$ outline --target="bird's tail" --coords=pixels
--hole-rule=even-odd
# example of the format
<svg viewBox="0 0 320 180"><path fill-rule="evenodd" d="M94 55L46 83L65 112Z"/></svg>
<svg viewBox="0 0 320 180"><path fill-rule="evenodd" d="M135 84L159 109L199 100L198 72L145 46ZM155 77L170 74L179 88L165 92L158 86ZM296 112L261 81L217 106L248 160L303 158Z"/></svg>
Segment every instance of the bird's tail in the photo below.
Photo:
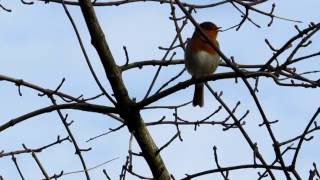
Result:
<svg viewBox="0 0 320 180"><path fill-rule="evenodd" d="M204 104L204 84L202 83L197 83L196 85L195 83L195 88L193 100L193 106L195 106L199 105L201 108Z"/></svg>

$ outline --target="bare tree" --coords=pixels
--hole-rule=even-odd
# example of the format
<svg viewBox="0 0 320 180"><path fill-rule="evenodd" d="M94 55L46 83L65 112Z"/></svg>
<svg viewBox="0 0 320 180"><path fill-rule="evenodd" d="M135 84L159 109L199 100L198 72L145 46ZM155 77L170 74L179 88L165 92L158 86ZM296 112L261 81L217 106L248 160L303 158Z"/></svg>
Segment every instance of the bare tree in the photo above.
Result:
<svg viewBox="0 0 320 180"><path fill-rule="evenodd" d="M320 52L311 52L313 45L320 42L315 38L320 28L320 22L302 22L295 19L300 17L282 17L276 13L276 4L268 0L223 0L205 4L199 2L191 3L174 0L121 0L113 1L83 0L79 1L63 0L41 0L29 1L21 0L21 4L34 6L42 3L58 5L63 9L78 41L81 51L94 82L100 91L92 97L65 92L62 90L67 78L63 78L55 88L50 88L4 74L0 74L0 81L9 82L0 86L15 85L18 89L18 95L23 96L22 88L30 89L41 97L47 98L51 104L28 112L10 119L1 119L0 131L2 136L9 130L47 113L57 113L66 135L57 137L54 141L35 148L23 143L21 149L8 150L4 144L1 148L0 161L10 157L20 179L27 179L23 167L31 164L19 162L19 155L30 154L43 179L57 179L72 174L81 174L87 179L92 179L93 169L97 169L107 179L113 179L102 166L120 158L125 160L123 167L113 167L114 171L119 171L119 179L130 179L134 177L141 179L191 179L201 177L222 177L222 179L231 179L233 173L240 171L244 178L248 172L256 172L256 179L302 179L309 170L308 179L318 179L320 176L315 162L307 169L298 165L304 163L301 153L305 143L311 141L319 128L317 120L320 109L308 109L305 115L311 118L298 120L305 125L297 131L291 132L290 137L282 138L276 127L281 121L270 118L270 113L259 94L262 90L270 96L275 96L272 90L265 90L262 84L271 79L275 89L303 89L306 95L311 89L317 90L320 86L318 71L311 60L319 58ZM116 8L136 3L145 8L151 3L167 8L172 26L162 28L174 28L175 34L168 47L159 47L159 51L164 52L163 58L159 59L132 61L130 57L130 49L123 45L125 64L114 57L107 39L108 34L101 24L101 20L95 11L98 7L108 11L111 7ZM219 50L208 38L195 18L196 12L204 10L217 10L227 5L240 14L240 21L230 27L223 27L222 33L237 33L249 24L255 26L257 30L270 28L275 23L287 23L296 33L283 43L274 43L266 38L259 41L265 41L265 49L270 55L266 60L252 52L252 58L258 58L260 63L242 64L237 54L227 54L223 49ZM206 170L185 171L183 178L172 165L169 169L164 159L175 159L175 153L163 154L164 150L172 149L175 142L185 143L183 133L187 127L193 127L197 134L201 132L200 126L212 128L217 126L222 128L212 130L236 135L238 139L246 143L247 156L245 162L238 162L234 165L227 165L218 154L225 149L211 143L212 157L207 157L215 164L214 168L208 166ZM101 158L106 160L102 163L94 165L86 160L86 154L92 151L91 147L83 147L84 142L78 138L79 133L73 127L78 121L69 120L68 114L76 110L102 115L106 119L115 121L118 126L87 140L87 143L110 134L124 133L123 129L127 128L129 143L126 157ZM183 34L187 27L199 30L204 39L216 50L221 58L219 72L200 78L190 78L185 72L183 56L175 58L179 52L183 55L188 37ZM59 172L53 172L44 165L49 163L40 159L42 152L52 148L56 148L65 143L71 143L83 170L63 169ZM161 102L185 91L182 90L202 81L211 97L206 96L206 116L202 117L201 111L190 104L191 97L177 98L168 102ZM234 93L244 89L246 102L233 99L232 106L228 100L231 93L224 93L211 83L222 82L230 82ZM97 73L95 69L97 65L92 63L92 53L86 45L88 43L81 33L84 28L88 30L92 45L103 69L103 73ZM151 127L160 127L162 136L169 137L165 143L157 142L149 131ZM69 8L79 8L86 25L79 28ZM149 84L141 99L129 95L145 81ZM124 78L129 71L135 71L136 87L130 89ZM141 159L147 163L151 174L134 164ZM15 13L4 1L0 1L2 12ZM142 79L140 74L148 68L153 68L153 72L147 72L152 81ZM264 136L260 143L252 131L263 131ZM199 149L190 155L190 167L198 165L192 163L191 157L201 154L203 150ZM245 48L247 44L236 39L234 43L240 48ZM2 101L1 111L17 111L5 108L6 101ZM175 71L168 76L162 77L171 67ZM7 172L0 171L0 179L6 179ZM153 119L144 118L146 111L152 114ZM118 29L122 32L136 34L128 29ZM237 157L237 146L230 145ZM288 128L294 122L283 121ZM254 106L250 107L241 105L249 102ZM175 130L166 130L166 126L173 126ZM13 138L5 143L16 143ZM262 23L259 18L270 21ZM302 107L307 103L302 102L298 105ZM305 53L299 53L306 49L311 49ZM286 33L288 29L283 29L281 33ZM213 137L205 137L208 141ZM188 113L191 109L192 118ZM39 76L46 77L45 73ZM96 121L93 117L90 121ZM267 141L266 145L262 141Z"/></svg>

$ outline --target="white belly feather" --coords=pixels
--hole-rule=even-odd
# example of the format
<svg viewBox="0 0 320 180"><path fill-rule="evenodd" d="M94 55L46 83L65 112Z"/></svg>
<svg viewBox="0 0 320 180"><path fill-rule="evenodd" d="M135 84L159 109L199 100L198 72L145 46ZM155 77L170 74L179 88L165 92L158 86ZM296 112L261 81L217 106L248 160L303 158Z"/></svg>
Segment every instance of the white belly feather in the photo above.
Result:
<svg viewBox="0 0 320 180"><path fill-rule="evenodd" d="M220 58L218 54L213 55L208 53L205 51L199 51L196 53L187 53L185 56L185 63L187 71L193 76L198 76L210 74L214 72L219 64Z"/></svg>

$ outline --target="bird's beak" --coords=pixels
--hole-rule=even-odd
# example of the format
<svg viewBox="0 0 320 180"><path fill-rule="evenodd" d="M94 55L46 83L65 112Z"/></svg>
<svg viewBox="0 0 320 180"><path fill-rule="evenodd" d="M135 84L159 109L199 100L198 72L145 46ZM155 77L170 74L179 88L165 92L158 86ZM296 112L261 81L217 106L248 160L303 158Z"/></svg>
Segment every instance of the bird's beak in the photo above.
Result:
<svg viewBox="0 0 320 180"><path fill-rule="evenodd" d="M222 27L217 27L217 31L220 32Z"/></svg>

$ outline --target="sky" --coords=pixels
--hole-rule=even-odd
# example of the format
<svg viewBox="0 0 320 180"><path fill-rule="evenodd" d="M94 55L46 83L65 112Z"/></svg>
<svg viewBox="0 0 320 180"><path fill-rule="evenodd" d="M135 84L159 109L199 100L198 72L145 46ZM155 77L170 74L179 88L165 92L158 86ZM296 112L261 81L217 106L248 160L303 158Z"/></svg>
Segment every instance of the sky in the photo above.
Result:
<svg viewBox="0 0 320 180"><path fill-rule="evenodd" d="M77 96L83 94L86 98L99 94L99 90L90 73L70 23L60 4L36 2L32 6L24 5L19 1L1 0L1 5L11 9L11 14L0 9L0 48L1 54L0 74L16 78L20 78L46 88L55 89L65 76L66 80L60 91ZM158 49L159 46L168 47L175 35L174 23L169 20L170 12L169 4L149 3L135 3L114 7L97 7L95 10L115 60L120 66L126 62L123 46L127 47L131 62L162 58L165 52ZM218 38L222 52L229 57L234 56L237 63L244 64L257 64L266 62L274 53L264 43L265 37L276 47L281 47L288 39L296 34L295 25L304 28L311 22L319 22L318 8L320 4L318 0L294 1L271 1L256 7L267 12L271 9L272 2L276 2L275 14L279 16L299 20L304 23L296 23L275 19L271 27L267 27L270 18L251 12L251 18L262 27L258 28L249 22L245 23L239 31L232 30L220 33ZM238 130L223 131L221 126L201 126L196 131L191 127L181 127L183 141L176 140L167 148L160 153L169 171L177 178L182 178L186 173L190 174L216 167L213 158L213 145L218 147L219 160L223 166L252 163L252 153L244 139ZM112 159L117 159L89 172L93 179L104 179L102 169L106 169L112 179L118 179L123 164L127 155L129 138L128 130L124 128L116 132L87 143L86 140L120 125L116 120L98 114L67 110L62 111L69 114L69 120L74 120L71 129L82 149L92 147L91 151L83 153L89 168ZM260 80L258 97L269 120L280 120L272 127L279 141L284 141L302 132L308 121L319 106L319 89L289 88L276 86L272 80L264 78ZM58 135L65 138L67 134L57 114L52 112L28 120L0 133L0 150L9 151L22 149L22 143L31 148L40 147L55 141ZM209 83L215 91L223 91L223 99L232 108L238 100L242 102L236 114L240 117L248 108L251 113L247 116L245 128L254 141L258 143L261 152L270 163L274 157L270 139L265 129L258 126L262 121L253 100L242 82L236 83L232 80L221 80ZM34 110L51 105L47 97L38 97L38 92L24 87L20 88L23 96L19 96L17 87L11 83L0 81L0 124ZM37 154L50 176L61 171L70 172L82 169L79 159L74 153L74 149L71 143L63 143ZM198 22L211 21L225 29L241 21L240 15L229 3L218 8L200 9L193 16ZM139 100L143 98L155 72L156 67L148 67L141 70L135 69L124 73L123 78L131 97ZM105 88L110 92L110 87L105 77L96 52L90 43L90 37L79 8L71 5L69 9L76 23L93 66ZM320 164L319 152L319 137L315 132L313 141L305 143L298 160L298 172L306 179L313 162ZM182 118L195 121L204 118L218 107L219 103L205 90L205 108L195 108L190 105L178 110ZM16 155L17 160L26 179L42 179L41 173L30 154ZM177 105L191 100L194 88L190 87L165 98L151 105ZM176 132L175 126L167 126L149 127L151 134L159 147L167 142ZM0 158L0 174L7 180L19 179L19 175L10 157ZM156 121L165 115L167 120L173 120L173 110L142 110L142 117L147 122ZM184 68L182 65L162 69L153 93L165 82ZM320 51L320 35L315 35L310 46L298 52L297 57ZM230 179L257 179L256 171L235 171L230 174ZM133 158L134 170L139 174L151 175L144 160L139 158ZM320 65L317 57L309 60L305 63L299 63L297 69L301 71L316 70ZM189 23L182 33L184 39L191 37L194 27ZM60 179L86 179L82 173L64 176ZM227 115L224 111L213 117L213 120L223 120ZM220 174L201 177L196 179L221 179ZM183 59L183 51L178 48L174 59ZM104 97L94 101L99 104L110 105ZM184 73L176 83L190 78L190 74ZM139 148L134 140L132 149L139 153ZM227 72L231 69L218 68L217 72ZM292 153L284 158L288 163ZM283 174L279 173L279 179L284 179ZM137 179L130 175L127 179ZM198 3L198 1L187 1L193 3ZM280 61L286 57L281 56ZM210 2L206 0L203 4Z"/></svg>

